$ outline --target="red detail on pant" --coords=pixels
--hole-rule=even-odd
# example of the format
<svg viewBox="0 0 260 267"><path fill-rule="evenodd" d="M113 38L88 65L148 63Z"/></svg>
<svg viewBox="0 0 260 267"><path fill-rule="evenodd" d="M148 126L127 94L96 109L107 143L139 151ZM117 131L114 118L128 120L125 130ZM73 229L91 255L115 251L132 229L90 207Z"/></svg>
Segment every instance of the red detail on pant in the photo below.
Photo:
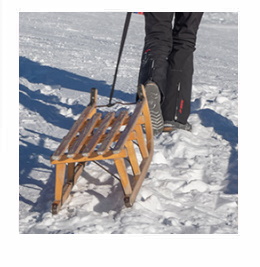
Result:
<svg viewBox="0 0 260 267"><path fill-rule="evenodd" d="M144 53L146 53L150 51L151 51L151 49L147 49L147 51L146 49Z"/></svg>
<svg viewBox="0 0 260 267"><path fill-rule="evenodd" d="M179 109L178 111L181 115L183 111L184 101L184 100L182 100L181 99Z"/></svg>

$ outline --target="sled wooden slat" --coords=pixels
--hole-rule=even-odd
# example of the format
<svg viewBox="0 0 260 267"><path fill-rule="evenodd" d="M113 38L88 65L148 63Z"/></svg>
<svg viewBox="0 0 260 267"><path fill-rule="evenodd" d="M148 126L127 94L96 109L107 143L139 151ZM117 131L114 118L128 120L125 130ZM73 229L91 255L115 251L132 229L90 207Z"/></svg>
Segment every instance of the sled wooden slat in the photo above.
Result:
<svg viewBox="0 0 260 267"><path fill-rule="evenodd" d="M129 114L127 110L122 111L115 118L115 112L108 112L104 118L102 118L102 113L96 111L97 89L91 90L91 98L90 103L80 116L51 157L51 163L56 165L55 184L55 194L52 206L52 213L57 214L66 200L67 200L73 187L83 172L86 162L112 160L118 172L124 195L124 202L127 207L132 206L141 187L143 181L146 175L153 156L153 135L149 110L144 88L142 85L139 89L139 100L132 114ZM129 175L125 160L128 160L132 168L133 175Z"/></svg>
<svg viewBox="0 0 260 267"><path fill-rule="evenodd" d="M57 149L52 156L53 159L58 160L63 153L67 150L73 138L76 136L82 125L82 124L86 119L87 118L91 116L93 111L94 111L94 107L91 106L87 107L83 113L85 113L85 115L80 117L78 121L77 120L71 129L68 133L63 139L61 143Z"/></svg>
<svg viewBox="0 0 260 267"><path fill-rule="evenodd" d="M116 119L113 124L110 131L102 143L100 147L97 152L99 155L103 155L109 148L109 147L114 140L116 135L117 134L125 119L127 118L128 114L126 110L124 111L122 111Z"/></svg>
<svg viewBox="0 0 260 267"><path fill-rule="evenodd" d="M113 118L114 118L115 114L116 113L112 112L106 115L102 122L99 126L97 130L94 134L90 141L88 142L86 146L82 152L82 155L86 157L95 149L95 147L101 139L104 133L107 129L108 126Z"/></svg>
<svg viewBox="0 0 260 267"><path fill-rule="evenodd" d="M68 157L71 158L73 158L81 149L89 135L90 135L101 116L101 113L95 113L93 116L86 125L84 129L83 129L75 143L73 144L68 153Z"/></svg>
<svg viewBox="0 0 260 267"><path fill-rule="evenodd" d="M91 161L95 158L97 160L105 160L110 158L113 159L120 157L120 155L124 157L127 157L127 153L125 149L124 149L120 152L119 156L118 154L114 154L112 150L109 150L105 153L101 155L99 154L95 151L92 152L89 156L85 157L81 154L80 153L75 156L72 158L68 158L68 156L66 154L62 155L60 159L58 160L51 160L51 163L54 164L65 163L69 164L72 163L76 163L80 161L83 162ZM132 132L129 136L128 140L137 140L137 134L134 132ZM114 140L116 141L119 139L120 135L120 133L117 133L115 136ZM104 136L101 139L102 142L102 139Z"/></svg>
<svg viewBox="0 0 260 267"><path fill-rule="evenodd" d="M114 149L113 150L114 153L119 153L120 151L123 147L126 141L129 134L133 129L135 125L138 118L139 117L143 107L144 102L141 101L137 103L136 108L128 123L126 127L122 133L119 140L118 141Z"/></svg>
<svg viewBox="0 0 260 267"><path fill-rule="evenodd" d="M75 138L75 137L82 127L82 124L96 112L96 110L97 90L94 88L92 88L91 93L91 99L90 104L86 107L72 127L68 133L63 139L59 146L56 150L52 156L53 159L58 160L61 156L68 148L73 138Z"/></svg>

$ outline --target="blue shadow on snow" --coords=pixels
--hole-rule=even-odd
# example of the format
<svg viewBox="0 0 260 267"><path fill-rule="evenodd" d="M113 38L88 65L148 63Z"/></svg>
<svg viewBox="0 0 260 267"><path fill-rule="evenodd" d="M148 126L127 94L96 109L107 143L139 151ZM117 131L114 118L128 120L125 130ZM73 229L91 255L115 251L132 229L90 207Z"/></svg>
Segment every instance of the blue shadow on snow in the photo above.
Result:
<svg viewBox="0 0 260 267"><path fill-rule="evenodd" d="M68 71L48 66L43 65L38 62L33 61L25 57L19 56L19 76L26 78L29 82L34 83L40 83L51 86L59 86L73 90L85 92L89 92L92 87L98 88L98 94L102 96L109 97L111 88L105 81L100 81L88 78ZM135 95L116 89L115 88L114 97L124 101L131 102L135 97Z"/></svg>
<svg viewBox="0 0 260 267"><path fill-rule="evenodd" d="M238 140L238 127L233 124L233 122L212 110L210 109L202 109L191 112L198 114L201 120L203 126L208 127L213 127L216 133L222 136L222 138L229 142L231 147L231 154L229 160L228 170L227 175L227 181L228 183L224 191L227 194L238 194L238 152L237 148Z"/></svg>

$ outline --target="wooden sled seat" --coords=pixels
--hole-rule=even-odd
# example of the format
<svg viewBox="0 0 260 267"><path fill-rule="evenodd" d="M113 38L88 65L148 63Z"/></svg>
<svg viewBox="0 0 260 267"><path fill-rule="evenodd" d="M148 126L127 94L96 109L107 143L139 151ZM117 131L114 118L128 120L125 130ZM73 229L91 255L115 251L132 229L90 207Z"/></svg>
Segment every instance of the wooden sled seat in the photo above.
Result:
<svg viewBox="0 0 260 267"><path fill-rule="evenodd" d="M109 112L102 117L102 113L98 112L96 103L97 97L97 89L92 89L90 102L64 138L54 153L51 157L51 163L56 165L55 184L55 199L52 205L52 213L57 214L62 205L68 197L73 187L83 170L86 162L112 159L117 169L124 194L124 202L127 207L132 206L148 170L153 154L153 135L149 110L144 87L140 85L139 92L139 99L132 114L128 114L127 110L122 111L117 115L113 112ZM125 160L129 161L133 173L130 178L126 168ZM141 161L139 164L136 150L136 146L141 156Z"/></svg>

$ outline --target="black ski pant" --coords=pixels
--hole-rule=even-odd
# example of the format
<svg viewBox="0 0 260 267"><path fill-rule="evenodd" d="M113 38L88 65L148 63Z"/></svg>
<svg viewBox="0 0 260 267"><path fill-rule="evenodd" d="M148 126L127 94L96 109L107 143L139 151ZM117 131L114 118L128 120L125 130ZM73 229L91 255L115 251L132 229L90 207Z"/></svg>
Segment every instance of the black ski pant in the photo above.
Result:
<svg viewBox="0 0 260 267"><path fill-rule="evenodd" d="M161 105L164 121L176 121L185 124L190 114L190 105L192 84L193 68L193 53L195 49L197 33L198 29L203 13L199 12L168 12L155 12L145 13L145 41L144 48L139 75L139 84L144 84L150 81L154 81L158 86L162 95L162 103Z"/></svg>

